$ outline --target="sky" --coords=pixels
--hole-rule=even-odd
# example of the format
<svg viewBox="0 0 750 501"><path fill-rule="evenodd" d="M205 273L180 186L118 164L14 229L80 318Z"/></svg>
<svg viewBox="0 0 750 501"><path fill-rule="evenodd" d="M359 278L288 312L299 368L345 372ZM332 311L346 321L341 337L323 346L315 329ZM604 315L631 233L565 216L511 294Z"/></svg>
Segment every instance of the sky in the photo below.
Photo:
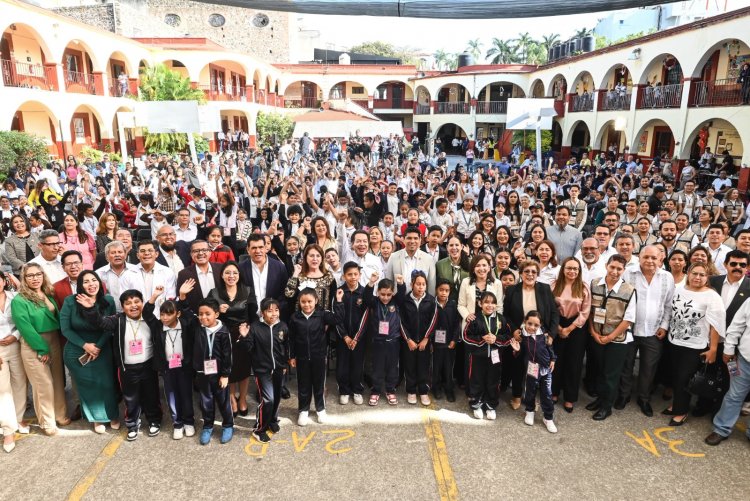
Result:
<svg viewBox="0 0 750 501"><path fill-rule="evenodd" d="M518 19L461 20L352 16L301 15L301 23L305 28L321 31L320 48L326 48L326 44L331 44L329 48L336 50L345 50L349 47L367 41L380 40L389 42L396 46L407 46L431 54L440 49L453 53L465 51L468 40L478 38L483 42L483 52L488 49L493 37L508 39L517 37L519 32L529 32L534 39L540 39L543 35L558 33L563 41L584 27L593 29L599 19L607 16L609 12L538 18ZM750 6L750 0L708 0L723 9L726 1L727 11ZM704 5L703 0L695 0L696 5Z"/></svg>

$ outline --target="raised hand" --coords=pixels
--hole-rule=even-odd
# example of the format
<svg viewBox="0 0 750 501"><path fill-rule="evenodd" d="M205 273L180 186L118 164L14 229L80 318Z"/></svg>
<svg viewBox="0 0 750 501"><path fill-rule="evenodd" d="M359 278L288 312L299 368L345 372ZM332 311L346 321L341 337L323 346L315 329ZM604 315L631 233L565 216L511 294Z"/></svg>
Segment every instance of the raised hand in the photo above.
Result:
<svg viewBox="0 0 750 501"><path fill-rule="evenodd" d="M93 298L85 294L77 294L76 296L76 300L79 304L85 308L91 308L94 306L95 302L95 298Z"/></svg>

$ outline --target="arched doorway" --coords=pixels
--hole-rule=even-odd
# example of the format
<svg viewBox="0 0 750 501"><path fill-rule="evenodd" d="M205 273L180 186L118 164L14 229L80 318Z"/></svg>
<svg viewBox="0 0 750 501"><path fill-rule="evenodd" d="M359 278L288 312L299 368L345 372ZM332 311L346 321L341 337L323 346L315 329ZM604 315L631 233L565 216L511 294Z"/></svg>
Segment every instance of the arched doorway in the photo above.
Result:
<svg viewBox="0 0 750 501"><path fill-rule="evenodd" d="M605 73L604 77L599 86L600 92L600 98L598 110L602 111L629 110L631 105L631 97L633 84L632 79L631 72L625 64L618 64L613 66Z"/></svg>
<svg viewBox="0 0 750 501"><path fill-rule="evenodd" d="M450 154L459 155L463 153L461 146L456 147L452 146L454 137L460 141L468 137L468 135L464 129L456 124L452 123L446 123L439 127L435 135L436 138L440 138L442 144L443 150Z"/></svg>
<svg viewBox="0 0 750 501"><path fill-rule="evenodd" d="M745 42L735 39L727 39L719 42L706 51L693 71L691 83L693 89L691 93L693 97L691 106L736 106L743 105L742 86L738 79L742 65L750 62L750 48Z"/></svg>
<svg viewBox="0 0 750 501"><path fill-rule="evenodd" d="M79 40L74 40L68 43L63 54L63 72L66 91L71 92L89 94L103 94L103 90L102 72L98 62L94 59L92 50L85 44Z"/></svg>
<svg viewBox="0 0 750 501"><path fill-rule="evenodd" d="M671 54L665 53L657 56L651 60L641 75L639 82L640 86L637 104L637 109L658 108L679 108L681 104L683 85L683 74L681 65L678 59Z"/></svg>
<svg viewBox="0 0 750 501"><path fill-rule="evenodd" d="M340 81L331 87L328 95L328 99L333 100L338 100L349 99L356 104L363 108L367 109L369 105L369 100L368 89L360 83L353 81Z"/></svg>
<svg viewBox="0 0 750 501"><path fill-rule="evenodd" d="M515 84L501 81L491 83L483 87L478 93L476 114L503 114L507 113L507 103L509 98L524 98L525 94L522 88Z"/></svg>
<svg viewBox="0 0 750 501"><path fill-rule="evenodd" d="M656 119L647 121L634 137L634 143L631 148L631 152L639 157L652 158L656 156L673 158L675 150L675 143L674 134L671 128L664 120Z"/></svg>
<svg viewBox="0 0 750 501"><path fill-rule="evenodd" d="M467 88L460 84L452 83L441 87L438 92L436 114L468 114L470 111L470 105L471 95Z"/></svg>
<svg viewBox="0 0 750 501"><path fill-rule="evenodd" d="M562 148L563 138L563 133L562 128L558 120L552 120L552 138L551 147L552 151L556 152L560 152Z"/></svg>
<svg viewBox="0 0 750 501"><path fill-rule="evenodd" d="M101 122L97 111L86 105L81 105L74 111L69 125L71 142L74 154L78 154L85 147L89 147L97 149L102 148Z"/></svg>
<svg viewBox="0 0 750 501"><path fill-rule="evenodd" d="M46 90L57 90L57 76L55 64L49 64L51 57L49 49L41 36L31 27L21 23L13 23L4 30L0 39L0 69L5 87L19 87Z"/></svg>
<svg viewBox="0 0 750 501"><path fill-rule="evenodd" d="M288 108L319 108L321 101L318 85L312 82L306 81L296 81L289 84L284 91L285 105Z"/></svg>
<svg viewBox="0 0 750 501"><path fill-rule="evenodd" d="M568 86L565 78L562 74L558 74L553 77L548 90L547 95L559 101L564 101L568 90Z"/></svg>
<svg viewBox="0 0 750 501"><path fill-rule="evenodd" d="M582 153L590 151L591 134L588 125L582 120L576 122L571 130L570 135L571 154L580 160Z"/></svg>
<svg viewBox="0 0 750 501"><path fill-rule="evenodd" d="M60 138L58 125L59 125L58 119L46 105L36 101L28 101L19 106L11 121L10 130L24 132L41 137L46 142L50 154L60 156L65 154L64 147L61 143L62 139Z"/></svg>
<svg viewBox="0 0 750 501"><path fill-rule="evenodd" d="M735 167L739 167L744 153L744 145L738 130L731 122L721 118L715 118L705 121L693 128L685 143L689 151L683 150L683 157L688 156L692 159L698 160L708 150L717 157L716 161L719 165L724 158L730 159Z"/></svg>
<svg viewBox="0 0 750 501"><path fill-rule="evenodd" d="M609 120L601 127L593 144L594 148L602 152L612 152L615 157L623 151L627 145L627 138L625 132L619 127L616 120Z"/></svg>

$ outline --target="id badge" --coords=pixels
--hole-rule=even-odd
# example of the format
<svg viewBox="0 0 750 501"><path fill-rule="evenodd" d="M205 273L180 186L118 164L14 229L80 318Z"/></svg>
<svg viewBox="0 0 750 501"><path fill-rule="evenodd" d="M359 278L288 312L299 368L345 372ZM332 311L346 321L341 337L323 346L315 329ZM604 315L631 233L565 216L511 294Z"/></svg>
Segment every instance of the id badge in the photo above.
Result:
<svg viewBox="0 0 750 501"><path fill-rule="evenodd" d="M204 374L206 375L210 375L217 374L218 372L217 364L217 360L213 359L209 360L204 360Z"/></svg>
<svg viewBox="0 0 750 501"><path fill-rule="evenodd" d="M539 363L529 362L527 366L527 375L536 379L539 377Z"/></svg>
<svg viewBox="0 0 750 501"><path fill-rule="evenodd" d="M133 340L129 341L129 355L133 356L137 355L141 355L143 352L143 342L142 338L137 340Z"/></svg>
<svg viewBox="0 0 750 501"><path fill-rule="evenodd" d="M490 352L491 356L490 356L492 364L496 364L500 363L500 354L499 350L493 350Z"/></svg>
<svg viewBox="0 0 750 501"><path fill-rule="evenodd" d="M594 315L594 323L603 324L605 323L606 317L606 309L602 308L595 308Z"/></svg>
<svg viewBox="0 0 750 501"><path fill-rule="evenodd" d="M730 376L730 377L734 377L739 375L740 374L739 367L736 361L737 360L731 360L725 365L727 365L727 369Z"/></svg>
<svg viewBox="0 0 750 501"><path fill-rule="evenodd" d="M181 367L181 355L177 353L175 353L170 356L168 363L168 366L170 369L177 368Z"/></svg>
<svg viewBox="0 0 750 501"><path fill-rule="evenodd" d="M223 231L224 236L231 236L231 229L229 228L224 228L224 233Z"/></svg>
<svg viewBox="0 0 750 501"><path fill-rule="evenodd" d="M378 334L381 335L388 335L389 333L389 323L386 321L379 321L379 327Z"/></svg>
<svg viewBox="0 0 750 501"><path fill-rule="evenodd" d="M447 333L445 330L436 330L435 333L435 342L443 344L446 343Z"/></svg>

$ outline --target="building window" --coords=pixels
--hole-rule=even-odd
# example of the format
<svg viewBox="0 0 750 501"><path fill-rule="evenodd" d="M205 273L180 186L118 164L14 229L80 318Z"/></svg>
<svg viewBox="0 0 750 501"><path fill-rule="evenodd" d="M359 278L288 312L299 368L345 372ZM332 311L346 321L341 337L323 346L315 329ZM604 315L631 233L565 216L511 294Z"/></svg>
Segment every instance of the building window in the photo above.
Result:
<svg viewBox="0 0 750 501"><path fill-rule="evenodd" d="M171 13L165 15L164 22L166 24L173 27L178 27L181 23L181 19L179 15Z"/></svg>
<svg viewBox="0 0 750 501"><path fill-rule="evenodd" d="M211 14L208 19L209 24L213 27L223 27L226 21L224 16L220 14L214 13L216 14Z"/></svg>
<svg viewBox="0 0 750 501"><path fill-rule="evenodd" d="M75 134L75 142L78 144L85 144L85 129L84 122L83 118L78 118L73 118L73 123Z"/></svg>
<svg viewBox="0 0 750 501"><path fill-rule="evenodd" d="M387 93L388 87L384 85L380 85L382 86L377 87L374 98L376 99L380 99L382 100L387 99Z"/></svg>
<svg viewBox="0 0 750 501"><path fill-rule="evenodd" d="M359 94L357 95L365 94L365 90L364 87L352 87L352 94Z"/></svg>
<svg viewBox="0 0 750 501"><path fill-rule="evenodd" d="M330 95L330 99L341 99L345 98L345 88L343 84L337 84L331 88Z"/></svg>

